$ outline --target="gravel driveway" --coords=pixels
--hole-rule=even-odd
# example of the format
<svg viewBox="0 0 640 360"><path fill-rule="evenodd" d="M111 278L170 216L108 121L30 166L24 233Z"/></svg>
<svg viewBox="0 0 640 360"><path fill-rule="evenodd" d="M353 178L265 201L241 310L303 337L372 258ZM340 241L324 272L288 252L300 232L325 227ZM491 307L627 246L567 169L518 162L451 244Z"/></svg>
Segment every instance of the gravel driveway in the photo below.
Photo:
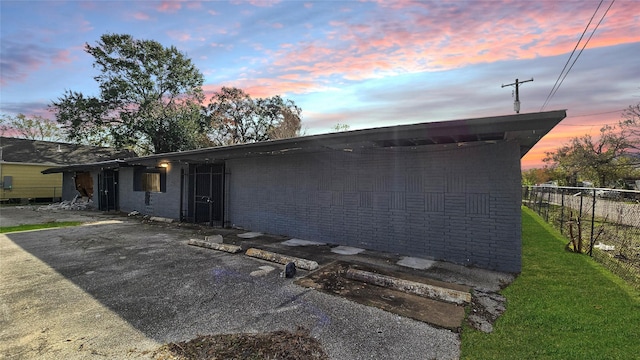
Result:
<svg viewBox="0 0 640 360"><path fill-rule="evenodd" d="M143 224L125 217L96 214L97 224L76 227L0 235L0 354L9 359L36 358L48 359L125 358L150 358L161 343L187 340L201 334L294 330L299 326L310 329L332 359L455 359L459 357L459 337L456 333L295 285L292 280L280 277L281 267L242 255L234 255L185 245L193 234L188 230L154 224ZM2 208L0 214L0 223L5 227L33 215L34 210ZM74 216L86 220L92 217L91 213L62 212L42 213L42 218L66 220Z"/></svg>

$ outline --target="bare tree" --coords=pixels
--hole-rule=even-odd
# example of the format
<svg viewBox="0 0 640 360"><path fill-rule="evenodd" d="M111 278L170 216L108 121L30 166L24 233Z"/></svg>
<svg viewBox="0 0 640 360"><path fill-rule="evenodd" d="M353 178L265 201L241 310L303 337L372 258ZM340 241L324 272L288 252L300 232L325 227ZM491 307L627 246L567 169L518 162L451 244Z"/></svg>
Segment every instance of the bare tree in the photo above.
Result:
<svg viewBox="0 0 640 360"><path fill-rule="evenodd" d="M619 124L619 127L622 129L623 135L627 138L631 148L638 150L640 150L640 103L630 106L622 113L623 119Z"/></svg>
<svg viewBox="0 0 640 360"><path fill-rule="evenodd" d="M40 116L31 116L31 117L21 114L14 116L3 114L0 121L0 135L5 136L16 137L34 140L57 141L63 140L65 136L64 130L60 128L57 122Z"/></svg>
<svg viewBox="0 0 640 360"><path fill-rule="evenodd" d="M205 110L205 115L213 129L209 135L215 145L225 145L247 143L299 136L301 127L301 110L292 100L285 100L278 96L263 98L253 99L241 89L230 87L224 87L213 95L210 103Z"/></svg>

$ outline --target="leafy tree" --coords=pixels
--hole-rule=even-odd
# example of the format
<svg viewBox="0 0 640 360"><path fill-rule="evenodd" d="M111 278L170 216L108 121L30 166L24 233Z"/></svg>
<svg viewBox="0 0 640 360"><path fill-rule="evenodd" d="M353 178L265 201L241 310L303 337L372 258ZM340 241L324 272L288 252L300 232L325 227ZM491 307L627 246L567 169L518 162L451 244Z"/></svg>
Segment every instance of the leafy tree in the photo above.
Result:
<svg viewBox="0 0 640 360"><path fill-rule="evenodd" d="M269 139L281 139L302 136L301 123L301 109L295 105L293 101L289 100L284 100L279 96L273 96L275 97L264 99L258 99L257 104L259 109L261 108L266 110L265 113L271 120L274 126L271 126L267 132Z"/></svg>
<svg viewBox="0 0 640 360"><path fill-rule="evenodd" d="M190 60L173 46L166 48L156 41L134 39L131 35L104 34L94 47L86 43L85 51L94 57L94 65L101 73L94 77L100 89L99 96L89 96L69 90L50 106L59 122L67 129L69 140L94 144L133 148L142 154L171 152L196 148L206 145L206 132L209 126L200 115L201 104L204 98L202 90L203 76Z"/></svg>
<svg viewBox="0 0 640 360"><path fill-rule="evenodd" d="M559 148L554 152L547 152L544 161L552 164L556 171L562 175L565 185L576 186L579 177L595 180L598 186L607 186L611 182L616 180L625 173L633 170L628 164L627 160L632 144L626 134L615 127L605 125L600 131L600 136L595 139L588 135L572 138L569 143Z"/></svg>
<svg viewBox="0 0 640 360"><path fill-rule="evenodd" d="M347 124L338 123L331 129L334 130L336 132L348 131L350 128L351 127Z"/></svg>
<svg viewBox="0 0 640 360"><path fill-rule="evenodd" d="M226 145L264 141L274 139L298 136L300 132L301 110L292 100L285 100L278 96L267 98L252 99L249 95L242 90L234 87L223 87L219 92L214 93L209 104L205 109L205 116L212 128L210 137L215 145Z"/></svg>
<svg viewBox="0 0 640 360"><path fill-rule="evenodd" d="M64 138L64 132L55 121L39 116L33 116L29 117L23 114L19 114L16 116L12 116L3 114L0 119L0 135L8 135L13 137L17 137L34 140L59 141Z"/></svg>
<svg viewBox="0 0 640 360"><path fill-rule="evenodd" d="M552 171L547 167L542 168L537 168L526 170L522 172L522 185L532 185L541 184L551 180L553 176Z"/></svg>
<svg viewBox="0 0 640 360"><path fill-rule="evenodd" d="M623 119L619 124L619 126L622 130L623 134L627 139L629 143L631 148L635 150L640 150L640 103L630 106L623 112Z"/></svg>

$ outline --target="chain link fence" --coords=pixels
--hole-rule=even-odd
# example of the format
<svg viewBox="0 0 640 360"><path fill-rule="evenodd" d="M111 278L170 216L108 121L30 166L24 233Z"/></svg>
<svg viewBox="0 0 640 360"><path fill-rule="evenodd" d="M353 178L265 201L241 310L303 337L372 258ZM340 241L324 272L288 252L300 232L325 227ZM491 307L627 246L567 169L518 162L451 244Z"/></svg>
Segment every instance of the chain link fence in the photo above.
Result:
<svg viewBox="0 0 640 360"><path fill-rule="evenodd" d="M541 217L554 226L568 239L567 250L588 254L636 288L640 290L640 191L598 188L546 186L523 186L523 204L538 213Z"/></svg>

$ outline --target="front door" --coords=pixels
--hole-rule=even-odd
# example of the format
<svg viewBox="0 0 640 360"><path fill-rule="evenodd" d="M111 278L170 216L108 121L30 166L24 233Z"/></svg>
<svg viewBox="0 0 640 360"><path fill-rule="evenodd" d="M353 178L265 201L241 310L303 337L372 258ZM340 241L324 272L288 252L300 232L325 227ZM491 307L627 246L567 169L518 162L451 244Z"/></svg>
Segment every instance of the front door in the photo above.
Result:
<svg viewBox="0 0 640 360"><path fill-rule="evenodd" d="M190 183L189 190L190 199L189 208L189 217L196 223L203 223L212 226L223 226L224 196L224 164L203 164L201 165L190 165L189 176Z"/></svg>
<svg viewBox="0 0 640 360"><path fill-rule="evenodd" d="M102 170L98 177L98 206L99 210L104 211L118 210L118 172L113 170Z"/></svg>

